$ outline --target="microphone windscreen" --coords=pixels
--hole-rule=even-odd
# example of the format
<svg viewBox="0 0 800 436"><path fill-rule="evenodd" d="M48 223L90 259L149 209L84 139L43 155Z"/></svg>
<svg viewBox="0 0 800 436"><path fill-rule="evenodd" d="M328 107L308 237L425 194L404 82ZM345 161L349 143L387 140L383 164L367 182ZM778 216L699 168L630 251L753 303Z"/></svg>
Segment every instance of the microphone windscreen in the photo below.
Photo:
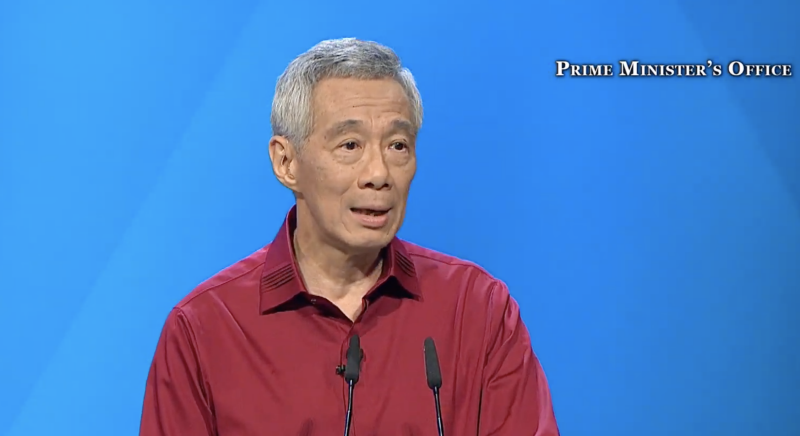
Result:
<svg viewBox="0 0 800 436"><path fill-rule="evenodd" d="M346 364L344 374L345 381L351 381L354 383L358 381L360 373L361 354L360 339L358 335L353 335L350 339L348 349L346 353Z"/></svg>
<svg viewBox="0 0 800 436"><path fill-rule="evenodd" d="M442 384L442 377L437 353L433 339L429 337L424 340L424 353L426 372L426 376L428 385L430 389L440 388Z"/></svg>

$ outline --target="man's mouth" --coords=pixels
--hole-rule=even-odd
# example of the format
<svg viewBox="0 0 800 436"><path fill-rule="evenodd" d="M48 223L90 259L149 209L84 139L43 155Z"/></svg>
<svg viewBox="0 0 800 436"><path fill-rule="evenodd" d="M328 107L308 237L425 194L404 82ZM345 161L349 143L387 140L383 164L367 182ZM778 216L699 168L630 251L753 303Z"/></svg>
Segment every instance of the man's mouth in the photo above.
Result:
<svg viewBox="0 0 800 436"><path fill-rule="evenodd" d="M371 216L382 216L388 213L390 209L378 209L358 208L351 208L352 212L359 214Z"/></svg>

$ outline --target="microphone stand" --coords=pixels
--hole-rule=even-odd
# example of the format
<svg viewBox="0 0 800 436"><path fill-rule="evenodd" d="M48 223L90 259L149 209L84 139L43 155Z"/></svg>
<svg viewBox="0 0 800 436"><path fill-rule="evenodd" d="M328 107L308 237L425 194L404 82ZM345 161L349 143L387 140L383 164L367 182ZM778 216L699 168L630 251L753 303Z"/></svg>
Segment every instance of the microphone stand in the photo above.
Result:
<svg viewBox="0 0 800 436"><path fill-rule="evenodd" d="M348 383L348 403L346 408L346 412L344 432L344 436L349 436L352 418L352 403L354 391L354 386L355 384L351 379Z"/></svg>
<svg viewBox="0 0 800 436"><path fill-rule="evenodd" d="M435 403L435 407L437 423L438 436L444 436L443 423L441 409L439 388L434 386L433 392Z"/></svg>

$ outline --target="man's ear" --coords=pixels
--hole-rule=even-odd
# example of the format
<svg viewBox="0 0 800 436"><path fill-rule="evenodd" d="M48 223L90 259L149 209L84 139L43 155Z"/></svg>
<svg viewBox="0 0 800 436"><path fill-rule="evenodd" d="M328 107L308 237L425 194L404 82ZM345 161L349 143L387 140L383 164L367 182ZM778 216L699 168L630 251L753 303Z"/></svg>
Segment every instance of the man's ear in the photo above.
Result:
<svg viewBox="0 0 800 436"><path fill-rule="evenodd" d="M274 136L270 139L269 146L269 153L272 165L273 172L280 183L297 194L298 190L296 175L298 163L297 158L297 151L295 145L285 137L281 136Z"/></svg>

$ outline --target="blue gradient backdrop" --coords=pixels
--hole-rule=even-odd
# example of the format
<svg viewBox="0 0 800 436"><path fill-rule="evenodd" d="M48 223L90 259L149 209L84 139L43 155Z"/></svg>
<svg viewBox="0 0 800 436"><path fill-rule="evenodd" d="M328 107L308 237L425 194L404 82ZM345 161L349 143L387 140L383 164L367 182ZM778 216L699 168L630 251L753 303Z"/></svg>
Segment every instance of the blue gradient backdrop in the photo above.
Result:
<svg viewBox="0 0 800 436"><path fill-rule="evenodd" d="M614 62L624 58L658 62L792 62L800 75L800 3L788 0L514 1L475 2L410 0L396 4L360 0L347 3L196 0L76 1L1 1L0 14L0 435L132 436L137 433L145 376L167 310L199 282L272 240L292 199L274 180L268 165L269 110L275 79L291 58L322 39L347 36L378 40L395 48L417 76L428 115L419 146L420 167L402 237L479 263L511 285L549 379L564 436L800 435L800 296L800 87L797 79L710 78L694 79L555 79L553 61Z"/></svg>

